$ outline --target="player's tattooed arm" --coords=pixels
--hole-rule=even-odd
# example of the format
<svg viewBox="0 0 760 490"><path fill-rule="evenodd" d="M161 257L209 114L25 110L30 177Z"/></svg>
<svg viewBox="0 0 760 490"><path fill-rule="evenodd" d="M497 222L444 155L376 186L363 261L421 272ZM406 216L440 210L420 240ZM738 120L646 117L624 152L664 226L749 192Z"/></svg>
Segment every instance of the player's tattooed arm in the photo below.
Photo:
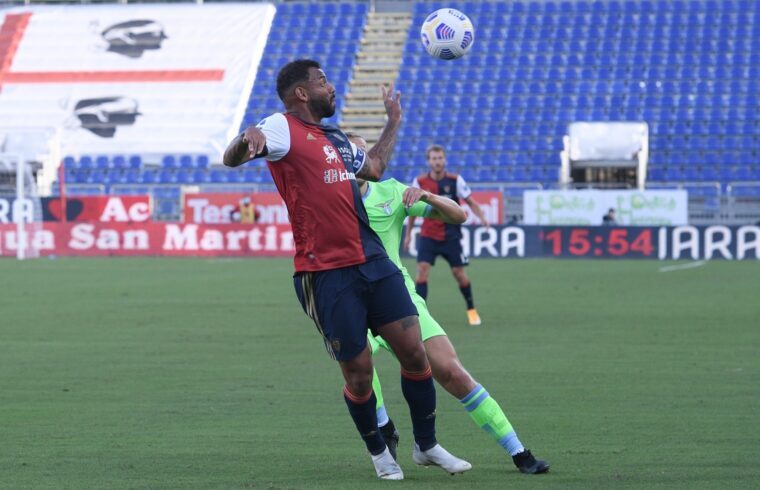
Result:
<svg viewBox="0 0 760 490"><path fill-rule="evenodd" d="M387 116L387 121L379 139L375 145L371 148L367 154L367 161L357 174L358 177L370 181L378 181L382 176L386 169L392 155L401 121L402 115L402 111L400 101L401 96L400 91L395 91L392 83L389 88L381 87L383 99Z"/></svg>
<svg viewBox="0 0 760 490"><path fill-rule="evenodd" d="M448 198L414 187L407 187L403 193L402 200L405 206L409 207L418 201L424 202L430 205L433 209L431 213L425 217L453 224L462 224L466 219L466 214L462 208L454 201ZM411 224L408 229L411 230Z"/></svg>
<svg viewBox="0 0 760 490"><path fill-rule="evenodd" d="M230 143L224 153L223 160L224 165L230 167L236 167L257 157L266 156L266 135L258 128L251 126L234 139Z"/></svg>

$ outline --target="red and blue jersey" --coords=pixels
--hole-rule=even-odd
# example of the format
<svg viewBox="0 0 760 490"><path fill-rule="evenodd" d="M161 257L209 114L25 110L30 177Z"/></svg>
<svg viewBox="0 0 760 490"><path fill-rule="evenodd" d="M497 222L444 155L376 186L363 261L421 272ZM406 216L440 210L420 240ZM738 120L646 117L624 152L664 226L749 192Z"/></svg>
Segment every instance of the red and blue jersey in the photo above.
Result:
<svg viewBox="0 0 760 490"><path fill-rule="evenodd" d="M433 179L429 173L418 176L411 185L432 193L449 198L461 205L460 199L468 199L472 193L469 187L461 176L457 174L448 172L439 180ZM461 225L448 224L438 220L424 218L420 233L421 236L440 241L457 240L461 240Z"/></svg>
<svg viewBox="0 0 760 490"><path fill-rule="evenodd" d="M322 271L356 265L387 256L381 241L371 228L354 175L366 162L366 154L352 143L341 130L333 126L307 123L292 115L279 113L266 118L257 125L267 137L265 156L273 179L288 209L296 250L294 261L296 272Z"/></svg>

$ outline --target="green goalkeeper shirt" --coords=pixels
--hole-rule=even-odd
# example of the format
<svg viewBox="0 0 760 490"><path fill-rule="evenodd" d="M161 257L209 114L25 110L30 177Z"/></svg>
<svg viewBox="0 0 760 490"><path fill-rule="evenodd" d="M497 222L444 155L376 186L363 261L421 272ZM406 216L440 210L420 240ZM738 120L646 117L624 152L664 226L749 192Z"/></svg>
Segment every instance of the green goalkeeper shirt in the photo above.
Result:
<svg viewBox="0 0 760 490"><path fill-rule="evenodd" d="M432 211L432 207L425 202L419 201L407 209L403 204L402 197L407 186L393 179L380 182L368 182L369 187L363 198L371 227L379 236L386 250L388 256L401 271L407 283L414 292L414 283L401 262L400 254L403 226L407 216L426 217Z"/></svg>

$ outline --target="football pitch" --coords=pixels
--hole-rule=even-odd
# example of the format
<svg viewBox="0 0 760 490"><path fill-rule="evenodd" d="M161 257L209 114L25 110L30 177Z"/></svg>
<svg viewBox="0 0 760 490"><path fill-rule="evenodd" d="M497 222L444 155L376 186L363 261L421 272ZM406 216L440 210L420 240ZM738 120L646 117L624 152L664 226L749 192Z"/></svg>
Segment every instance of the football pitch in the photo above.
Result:
<svg viewBox="0 0 760 490"><path fill-rule="evenodd" d="M0 259L0 490L338 489L379 488L482 489L709 489L757 488L760 481L760 299L760 263L712 261L698 267L661 272L675 263L640 261L478 260L468 269L483 326L466 326L463 300L444 263L434 268L430 283L430 309L450 335L465 366L502 405L525 445L552 464L549 475L520 475L498 446L470 420L457 401L438 388L438 439L447 449L473 463L470 473L453 477L438 469L413 465L409 417L400 390L397 363L386 353L377 359L389 412L402 434L398 457L407 479L402 482L380 482L342 401L342 378L294 296L290 259L41 259L24 262Z"/></svg>

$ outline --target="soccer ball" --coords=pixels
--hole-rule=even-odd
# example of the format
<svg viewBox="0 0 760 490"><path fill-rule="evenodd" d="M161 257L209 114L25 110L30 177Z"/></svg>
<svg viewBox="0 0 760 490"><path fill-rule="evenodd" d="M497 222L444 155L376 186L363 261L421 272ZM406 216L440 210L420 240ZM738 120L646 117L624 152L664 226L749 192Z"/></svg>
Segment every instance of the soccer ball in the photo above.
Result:
<svg viewBox="0 0 760 490"><path fill-rule="evenodd" d="M474 28L472 22L464 13L452 8L444 8L431 13L426 19L422 25L420 33L422 44L431 56L446 60L456 59L465 55L471 47L474 41Z"/></svg>

